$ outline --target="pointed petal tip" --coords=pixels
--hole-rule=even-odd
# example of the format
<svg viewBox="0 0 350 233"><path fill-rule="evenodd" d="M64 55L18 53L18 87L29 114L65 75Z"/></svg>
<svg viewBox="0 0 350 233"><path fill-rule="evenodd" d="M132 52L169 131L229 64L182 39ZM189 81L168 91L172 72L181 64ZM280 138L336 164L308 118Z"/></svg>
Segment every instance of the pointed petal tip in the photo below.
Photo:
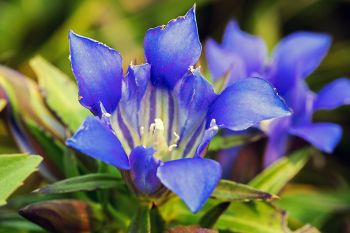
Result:
<svg viewBox="0 0 350 233"><path fill-rule="evenodd" d="M214 160L198 158L186 158L188 159L183 159L166 162L159 167L157 171L157 175L161 182L170 190L177 194L185 203L193 213L198 212L205 203L215 188L221 177L222 173L220 164Z"/></svg>
<svg viewBox="0 0 350 233"><path fill-rule="evenodd" d="M288 131L292 134L302 138L307 141L315 147L327 153L332 153L340 141L342 136L342 128L339 124L323 122L321 123L315 123L293 127Z"/></svg>
<svg viewBox="0 0 350 233"><path fill-rule="evenodd" d="M291 115L291 111L284 101L269 82L260 78L244 78L246 79L241 79L235 82L224 90L216 99L212 104L208 115L209 119L216 119L217 123L220 127L227 128L236 131L244 130L259 123L260 121L277 118L284 117Z"/></svg>
<svg viewBox="0 0 350 233"><path fill-rule="evenodd" d="M196 11L196 6L197 8L196 3L194 3L194 4L188 11L185 16L186 17L191 14L194 18L195 20L196 18L195 19Z"/></svg>
<svg viewBox="0 0 350 233"><path fill-rule="evenodd" d="M106 127L100 119L96 117L88 117L81 126L74 134L71 138L68 138L65 142L67 146L73 149L96 159L121 169L126 170L130 170L129 160L119 140L110 129Z"/></svg>
<svg viewBox="0 0 350 233"><path fill-rule="evenodd" d="M146 33L144 40L144 46L146 61L151 64L152 80L153 84L157 86L161 86L169 89L173 89L178 81L187 73L189 67L197 63L201 53L202 47L199 39L195 11L195 7L193 7L184 15L171 20L165 25L149 29Z"/></svg>
<svg viewBox="0 0 350 233"><path fill-rule="evenodd" d="M343 77L337 79L326 85L319 91L313 104L314 106L314 111L321 110L329 110L334 109L343 105L350 105L350 79L346 78L347 77Z"/></svg>
<svg viewBox="0 0 350 233"><path fill-rule="evenodd" d="M92 40L92 39L85 37L76 33L71 29L68 32L68 37L70 45L72 45L72 42L76 41L74 40L85 39Z"/></svg>
<svg viewBox="0 0 350 233"><path fill-rule="evenodd" d="M79 100L82 105L94 113L94 115L101 115L99 103L102 102L108 113L112 113L117 106L121 96L121 84L123 76L122 63L122 58L119 52L98 41L85 37L79 35L71 31L69 34L69 44L71 67L77 81L80 96L84 97Z"/></svg>

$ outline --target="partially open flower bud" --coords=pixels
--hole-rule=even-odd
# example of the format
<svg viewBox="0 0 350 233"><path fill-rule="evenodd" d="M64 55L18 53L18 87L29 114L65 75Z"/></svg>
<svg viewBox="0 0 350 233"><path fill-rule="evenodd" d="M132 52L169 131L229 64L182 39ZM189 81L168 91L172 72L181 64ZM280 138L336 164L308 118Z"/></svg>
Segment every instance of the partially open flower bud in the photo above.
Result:
<svg viewBox="0 0 350 233"><path fill-rule="evenodd" d="M37 224L51 232L64 233L86 233L91 232L91 230L95 217L93 217L92 210L89 205L85 202L78 200L55 200L51 201L46 201L33 204L27 206L23 208L19 211L19 214L31 221Z"/></svg>

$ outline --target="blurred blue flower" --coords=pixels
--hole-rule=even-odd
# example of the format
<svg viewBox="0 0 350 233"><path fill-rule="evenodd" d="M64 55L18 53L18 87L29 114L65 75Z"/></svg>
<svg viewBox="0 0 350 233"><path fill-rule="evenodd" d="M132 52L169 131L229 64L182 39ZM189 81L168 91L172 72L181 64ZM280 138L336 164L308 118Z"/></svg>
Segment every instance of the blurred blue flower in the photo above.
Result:
<svg viewBox="0 0 350 233"><path fill-rule="evenodd" d="M126 181L137 194L158 197L164 186L179 196L189 207L194 212L198 211L208 198L216 186L221 176L221 168L216 161L203 158L206 147L220 127L236 130L243 130L263 120L289 115L289 109L281 98L277 95L272 86L262 79L250 78L236 82L219 95L215 94L211 84L201 76L199 69L193 68L201 55L201 44L199 40L194 7L186 15L171 21L165 26L149 29L145 35L144 46L146 63L138 65L130 65L124 78L121 55L116 51L96 41L78 35L72 32L69 34L71 65L79 87L79 101L95 115L87 118L79 130L67 141L67 145L94 158L101 160L122 170Z"/></svg>
<svg viewBox="0 0 350 233"><path fill-rule="evenodd" d="M247 77L259 77L269 81L276 87L278 92L285 100L287 104L293 111L293 115L286 117L262 123L260 127L269 137L264 158L265 166L271 164L286 152L289 135L294 135L302 138L321 150L326 152L331 153L341 138L342 130L339 125L332 123L312 123L312 114L316 111L322 109L333 109L341 105L350 104L350 80L345 78L338 79L327 85L317 94L311 91L306 84L305 80L319 65L328 51L332 39L326 34L307 32L296 32L283 39L274 50L270 58L264 41L260 38L241 31L236 21L230 21L227 27L221 44L217 44L214 40L209 39L206 44L205 52L209 68L215 81L226 76L227 86Z"/></svg>

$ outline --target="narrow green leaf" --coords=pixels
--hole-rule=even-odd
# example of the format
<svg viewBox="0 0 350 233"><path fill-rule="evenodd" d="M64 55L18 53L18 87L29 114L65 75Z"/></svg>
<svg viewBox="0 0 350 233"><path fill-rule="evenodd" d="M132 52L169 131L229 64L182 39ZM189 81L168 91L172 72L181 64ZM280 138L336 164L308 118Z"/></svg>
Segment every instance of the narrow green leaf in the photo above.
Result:
<svg viewBox="0 0 350 233"><path fill-rule="evenodd" d="M150 210L150 206L148 205L144 205L146 206L140 206L136 214L133 218L131 224L130 224L128 229L128 233L151 233L151 223Z"/></svg>
<svg viewBox="0 0 350 233"><path fill-rule="evenodd" d="M301 170L310 158L311 154L315 150L308 147L299 150L293 153L292 155L284 157L273 164L267 168L250 182L249 185L260 190L272 193L276 193L280 192L283 187Z"/></svg>
<svg viewBox="0 0 350 233"><path fill-rule="evenodd" d="M243 145L243 144L256 141L260 139L261 137L261 135L250 136L244 135L245 136L239 135L235 135L233 136L229 136L221 137L223 136L214 137L209 146L208 150L210 151L214 151L231 148L237 146Z"/></svg>
<svg viewBox="0 0 350 233"><path fill-rule="evenodd" d="M67 149L63 144L63 143L55 139L40 127L36 124L32 122L28 122L26 128L31 135L34 140L35 138L42 150L44 158L46 158L51 162L54 164L54 168L58 169L63 167L63 161L64 156L62 156ZM61 175L61 171L57 170L56 172Z"/></svg>
<svg viewBox="0 0 350 233"><path fill-rule="evenodd" d="M34 57L30 62L30 64L36 74L38 78L40 88L41 88L46 99L48 105L61 119L69 128L70 130L75 131L80 126L83 121L89 114L88 110L87 110L80 105L77 99L78 94L78 90L76 84L66 75L41 57Z"/></svg>
<svg viewBox="0 0 350 233"><path fill-rule="evenodd" d="M11 105L12 116L11 116L17 125L17 127L21 127L22 132L24 127L22 120L26 123L29 121L34 122L42 127L51 134L56 137L63 140L66 135L65 130L52 113L48 110L40 93L37 85L34 81L29 78L6 67L0 65L0 86L4 89L6 96L8 99L8 104Z"/></svg>
<svg viewBox="0 0 350 233"><path fill-rule="evenodd" d="M65 177L69 178L71 177L75 177L79 176L78 162L76 157L74 153L72 151L68 150L67 149L64 153L63 160L63 168Z"/></svg>
<svg viewBox="0 0 350 233"><path fill-rule="evenodd" d="M237 183L232 181L226 180L220 180L220 181L213 193L212 192L211 198L216 199L224 202L215 206L206 212L202 217L200 221L200 225L204 227L208 227L208 228L212 227L219 218L225 211L228 207L230 202L238 201L239 202L243 202L255 200L268 200L268 201L279 198L277 196L255 189L247 185Z"/></svg>
<svg viewBox="0 0 350 233"><path fill-rule="evenodd" d="M58 193L68 193L82 191L92 191L98 189L105 189L117 187L122 181L117 177L109 174L95 173L97 174L91 174L75 177L74 177L57 182L40 189L36 192L45 193L51 193L49 194Z"/></svg>
<svg viewBox="0 0 350 233"><path fill-rule="evenodd" d="M234 232L251 233L287 233L291 232L287 226L286 214L281 210L266 202L256 202L253 201L249 202L232 202L229 207L224 214L222 214L216 223L214 227L223 230L230 230Z"/></svg>
<svg viewBox="0 0 350 233"><path fill-rule="evenodd" d="M204 214L201 218L199 222L199 223L201 227L210 228L214 226L214 225L222 214L224 213L229 206L230 204L230 202L223 202L213 207Z"/></svg>
<svg viewBox="0 0 350 233"><path fill-rule="evenodd" d="M0 155L0 206L6 204L6 200L10 195L12 193L20 186L21 186L23 182L30 174L34 172L42 160L40 156L29 155L25 154L13 154L9 155Z"/></svg>
<svg viewBox="0 0 350 233"><path fill-rule="evenodd" d="M150 211L151 225L151 233L163 233L165 229L165 222L158 209L157 206L153 205Z"/></svg>
<svg viewBox="0 0 350 233"><path fill-rule="evenodd" d="M237 183L232 181L226 180L220 180L220 181L211 196L212 198L217 199L224 202L240 201L263 200L268 200L277 199L278 197L274 195L253 188L247 185Z"/></svg>
<svg viewBox="0 0 350 233"><path fill-rule="evenodd" d="M292 186L288 186L287 190L282 193L282 198L277 203L278 206L287 210L290 217L297 220L301 222L308 223L321 228L327 221L332 216L336 213L350 211L350 188L342 188L334 190L321 189L316 187L311 186L299 185L294 185Z"/></svg>

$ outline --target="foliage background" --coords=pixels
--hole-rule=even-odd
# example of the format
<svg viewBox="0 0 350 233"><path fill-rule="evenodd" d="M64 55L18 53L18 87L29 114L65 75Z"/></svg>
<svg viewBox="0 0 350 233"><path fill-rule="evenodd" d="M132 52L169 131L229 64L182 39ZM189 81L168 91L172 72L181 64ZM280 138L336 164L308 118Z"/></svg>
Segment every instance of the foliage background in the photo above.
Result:
<svg viewBox="0 0 350 233"><path fill-rule="evenodd" d="M29 0L0 0L0 63L18 70L30 77L36 77L29 67L28 60L38 53L72 77L69 65L67 33L69 29L103 42L120 51L123 57L125 68L132 60L143 61L143 52L142 48L144 32L149 28L163 24L169 20L183 14L193 5L193 1L165 0ZM294 31L305 30L324 32L331 34L333 38L333 44L327 57L318 69L307 80L311 88L317 92L323 85L339 77L345 76L350 77L350 2L345 0L197 0L197 19L202 43L209 36L219 40L228 21L233 18L237 19L244 30L261 36L266 40L270 51L280 38ZM333 111L317 113L314 119L318 121L331 121L343 125L344 133L342 140L333 155L321 158L319 162L326 164L320 168L312 166L295 179L302 183L315 183L322 187L331 188L339 183L350 186L350 140L350 107L343 107ZM346 232L350 229L350 213L344 212L339 219L336 215L324 225L323 230L331 232L335 229ZM0 153L12 153L18 150L12 140L6 132L2 121L0 125ZM201 61L204 71L206 70L204 56Z"/></svg>

